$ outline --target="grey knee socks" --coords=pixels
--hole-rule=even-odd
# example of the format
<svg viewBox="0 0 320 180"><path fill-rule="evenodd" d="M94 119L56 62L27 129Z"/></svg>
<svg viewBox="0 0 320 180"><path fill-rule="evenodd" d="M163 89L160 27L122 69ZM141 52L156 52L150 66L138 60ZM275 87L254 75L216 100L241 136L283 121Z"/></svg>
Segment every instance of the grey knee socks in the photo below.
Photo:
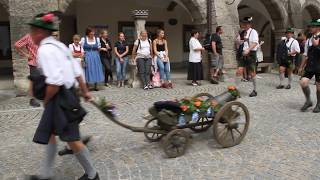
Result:
<svg viewBox="0 0 320 180"><path fill-rule="evenodd" d="M46 148L46 156L44 160L41 165L42 165L40 169L40 178L44 179L48 179L52 177L53 176L52 169L52 168L57 151L57 145L55 144L48 144Z"/></svg>
<svg viewBox="0 0 320 180"><path fill-rule="evenodd" d="M257 82L256 76L252 78L253 86L253 90L256 91L256 87L257 83L256 80Z"/></svg>
<svg viewBox="0 0 320 180"><path fill-rule="evenodd" d="M240 76L236 76L235 81L236 87L239 88L241 80L241 77Z"/></svg>
<svg viewBox="0 0 320 180"><path fill-rule="evenodd" d="M307 101L307 102L311 102L310 95L311 91L310 93L310 88L308 85L307 87L303 87L302 89Z"/></svg>
<svg viewBox="0 0 320 180"><path fill-rule="evenodd" d="M88 175L89 179L91 179L95 178L95 177L97 173L97 172L93 165L92 161L90 157L90 154L87 148L86 147L84 148L79 152L75 154L75 155L79 162L82 166L84 169L86 174Z"/></svg>
<svg viewBox="0 0 320 180"><path fill-rule="evenodd" d="M280 75L280 85L283 85L283 82L285 78L285 74L284 73L280 73L279 77Z"/></svg>
<svg viewBox="0 0 320 180"><path fill-rule="evenodd" d="M291 85L293 79L292 74L290 75L288 75L288 85Z"/></svg>

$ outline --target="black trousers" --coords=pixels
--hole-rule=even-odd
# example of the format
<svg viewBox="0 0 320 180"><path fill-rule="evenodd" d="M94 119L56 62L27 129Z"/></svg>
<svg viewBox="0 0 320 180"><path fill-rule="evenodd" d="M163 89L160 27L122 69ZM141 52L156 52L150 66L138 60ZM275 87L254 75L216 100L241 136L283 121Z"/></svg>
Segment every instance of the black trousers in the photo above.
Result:
<svg viewBox="0 0 320 180"><path fill-rule="evenodd" d="M104 67L105 83L109 83L109 76L111 81L113 80L112 69L112 59L105 58L101 58L103 66L104 66Z"/></svg>
<svg viewBox="0 0 320 180"><path fill-rule="evenodd" d="M138 72L142 81L144 86L149 85L150 81L150 75L151 71L152 59L150 58L138 58L137 61Z"/></svg>

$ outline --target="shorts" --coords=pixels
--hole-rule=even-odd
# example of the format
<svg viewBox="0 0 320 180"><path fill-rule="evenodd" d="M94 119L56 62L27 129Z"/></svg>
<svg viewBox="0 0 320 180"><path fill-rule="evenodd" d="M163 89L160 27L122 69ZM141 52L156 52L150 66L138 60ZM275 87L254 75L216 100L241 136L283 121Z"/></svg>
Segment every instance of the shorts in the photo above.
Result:
<svg viewBox="0 0 320 180"><path fill-rule="evenodd" d="M223 69L224 64L224 60L223 55L220 54L216 55L212 53L210 54L211 56L211 60L210 64L212 68Z"/></svg>
<svg viewBox="0 0 320 180"><path fill-rule="evenodd" d="M294 67L294 58L296 57L287 57L289 58L285 61L280 62L279 65L279 66L291 69L295 68Z"/></svg>
<svg viewBox="0 0 320 180"><path fill-rule="evenodd" d="M255 51L251 51L247 56L243 56L239 58L238 65L238 67L242 67L246 68L251 72L256 72L256 65L257 59L257 55Z"/></svg>
<svg viewBox="0 0 320 180"><path fill-rule="evenodd" d="M314 76L315 76L316 82L319 83L320 83L320 72L317 72L305 71L303 77L305 78L312 79L313 77Z"/></svg>
<svg viewBox="0 0 320 180"><path fill-rule="evenodd" d="M30 75L32 76L36 76L40 74L40 73L39 69L35 66L29 65Z"/></svg>

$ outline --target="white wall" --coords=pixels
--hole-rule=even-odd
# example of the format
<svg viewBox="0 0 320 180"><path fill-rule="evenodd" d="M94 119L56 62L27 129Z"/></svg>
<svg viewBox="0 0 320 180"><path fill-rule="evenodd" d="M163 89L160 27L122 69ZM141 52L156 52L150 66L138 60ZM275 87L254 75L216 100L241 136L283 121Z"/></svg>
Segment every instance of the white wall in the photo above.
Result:
<svg viewBox="0 0 320 180"><path fill-rule="evenodd" d="M76 14L77 20L77 28L79 33L83 35L85 30L88 25L109 25L109 31L112 42L115 42L117 39L118 27L118 21L134 21L131 15L131 11L137 9L146 9L150 10L150 15L147 21L151 21L164 22L164 27L169 45L170 57L172 62L179 62L183 61L183 23L188 25L192 24L192 19L189 13L182 6L178 5L173 12L168 12L166 9L171 1L169 0L122 0L117 2L115 1L97 0L93 1L87 0L79 0L75 2L75 9L70 9L65 13L70 14ZM178 20L178 24L174 26L169 25L167 21L171 18L175 18Z"/></svg>

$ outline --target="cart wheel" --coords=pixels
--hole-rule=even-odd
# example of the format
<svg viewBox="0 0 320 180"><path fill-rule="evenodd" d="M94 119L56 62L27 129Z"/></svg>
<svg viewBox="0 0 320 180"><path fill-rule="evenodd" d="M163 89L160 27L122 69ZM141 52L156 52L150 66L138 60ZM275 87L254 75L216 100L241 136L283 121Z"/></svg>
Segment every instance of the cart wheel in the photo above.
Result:
<svg viewBox="0 0 320 180"><path fill-rule="evenodd" d="M181 129L177 129L172 131L163 138L163 146L165 154L170 158L175 158L183 155L185 152L190 140L190 134L185 131Z"/></svg>
<svg viewBox="0 0 320 180"><path fill-rule="evenodd" d="M204 124L196 126L190 127L191 130L197 133L203 132L207 130L211 127L212 123L207 123L209 124ZM196 122L199 123L203 123L213 121L211 117L199 117L198 121Z"/></svg>
<svg viewBox="0 0 320 180"><path fill-rule="evenodd" d="M147 140L151 142L157 142L161 140L161 139L164 135L165 134L152 133L144 132L144 134ZM161 129L159 125L158 127L157 120L158 119L152 119L148 121L147 122L144 127L150 129L156 130L160 130Z"/></svg>
<svg viewBox="0 0 320 180"><path fill-rule="evenodd" d="M247 108L244 104L241 103L236 101L232 101L224 105L220 110L215 117L213 124L214 135L217 141L220 145L225 148L230 147L237 145L242 141L246 134L248 130L250 118L249 116L249 112Z"/></svg>

